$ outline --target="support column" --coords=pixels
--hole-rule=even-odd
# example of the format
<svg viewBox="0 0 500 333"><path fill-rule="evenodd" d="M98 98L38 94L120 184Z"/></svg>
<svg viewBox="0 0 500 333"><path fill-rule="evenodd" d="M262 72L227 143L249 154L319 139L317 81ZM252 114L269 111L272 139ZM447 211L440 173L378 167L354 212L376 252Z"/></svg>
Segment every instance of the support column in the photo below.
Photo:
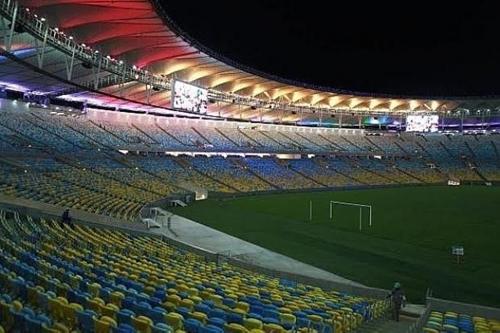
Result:
<svg viewBox="0 0 500 333"><path fill-rule="evenodd" d="M19 6L18 8L18 3L17 0L14 4L14 10L11 22L11 25L9 33L7 39L6 46L6 51L9 52L11 51L12 41L15 28L18 12Z"/></svg>

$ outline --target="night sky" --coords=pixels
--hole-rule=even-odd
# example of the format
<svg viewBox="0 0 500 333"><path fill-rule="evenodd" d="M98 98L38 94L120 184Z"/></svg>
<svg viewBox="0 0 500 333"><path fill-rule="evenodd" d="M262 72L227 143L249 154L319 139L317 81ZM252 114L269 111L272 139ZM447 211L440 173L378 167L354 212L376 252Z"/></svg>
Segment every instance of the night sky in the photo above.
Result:
<svg viewBox="0 0 500 333"><path fill-rule="evenodd" d="M421 1L393 1L385 3L378 1L280 1L266 0L234 1L197 1L161 0L165 10L178 26L202 44L242 64L285 78L318 85L361 92L424 96L455 96L500 95L500 19L494 2L470 1L463 2ZM330 8L324 6L330 2Z"/></svg>

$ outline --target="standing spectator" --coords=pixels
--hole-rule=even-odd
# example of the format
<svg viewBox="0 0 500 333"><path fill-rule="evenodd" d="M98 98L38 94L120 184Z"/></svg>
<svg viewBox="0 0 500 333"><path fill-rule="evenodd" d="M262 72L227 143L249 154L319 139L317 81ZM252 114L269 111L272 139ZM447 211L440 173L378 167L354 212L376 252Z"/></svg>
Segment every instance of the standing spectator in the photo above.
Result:
<svg viewBox="0 0 500 333"><path fill-rule="evenodd" d="M406 298L404 293L399 282L394 283L394 287L391 292L387 297L387 298L391 298L392 312L392 319L399 322L399 319L401 308L405 306L405 302Z"/></svg>

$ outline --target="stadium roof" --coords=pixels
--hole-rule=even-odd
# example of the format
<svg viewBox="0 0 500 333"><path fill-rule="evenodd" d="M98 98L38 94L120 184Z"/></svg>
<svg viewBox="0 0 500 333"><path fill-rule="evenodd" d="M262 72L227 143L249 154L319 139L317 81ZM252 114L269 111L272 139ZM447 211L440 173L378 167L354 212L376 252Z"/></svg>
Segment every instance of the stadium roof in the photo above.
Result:
<svg viewBox="0 0 500 333"><path fill-rule="evenodd" d="M258 114L269 114L275 118L279 117L276 110L260 110L251 104L231 103L231 96L241 96L279 105L292 105L335 112L339 110L367 113L377 111L388 113L395 112L447 112L463 105L464 101L451 98L435 99L382 95L376 96L307 85L282 79L244 67L211 50L207 49L182 32L154 0L19 0L20 4L47 19L48 24L71 36L79 43L83 43L97 50L101 53L169 79L178 79L225 93L226 102L209 107L209 111L217 108L220 115L224 117L238 117L242 119L253 119ZM130 96L144 96L146 88L143 83L131 81L124 86L113 84L100 87L101 91L111 95ZM163 93L154 100L157 106L169 106L170 93ZM298 120L301 116L292 112L287 115L289 121ZM465 101L465 103L477 104L476 101ZM487 107L496 107L492 104Z"/></svg>

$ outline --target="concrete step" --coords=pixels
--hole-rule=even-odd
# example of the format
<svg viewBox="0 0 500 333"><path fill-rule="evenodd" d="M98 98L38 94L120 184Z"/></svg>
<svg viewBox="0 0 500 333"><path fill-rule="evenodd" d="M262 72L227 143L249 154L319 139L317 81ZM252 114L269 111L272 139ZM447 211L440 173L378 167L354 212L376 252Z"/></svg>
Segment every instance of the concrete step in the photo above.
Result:
<svg viewBox="0 0 500 333"><path fill-rule="evenodd" d="M369 322L365 324L355 332L357 333L406 333L409 328L415 321L414 319L409 317L401 316L399 322L394 321L390 319L380 319Z"/></svg>

